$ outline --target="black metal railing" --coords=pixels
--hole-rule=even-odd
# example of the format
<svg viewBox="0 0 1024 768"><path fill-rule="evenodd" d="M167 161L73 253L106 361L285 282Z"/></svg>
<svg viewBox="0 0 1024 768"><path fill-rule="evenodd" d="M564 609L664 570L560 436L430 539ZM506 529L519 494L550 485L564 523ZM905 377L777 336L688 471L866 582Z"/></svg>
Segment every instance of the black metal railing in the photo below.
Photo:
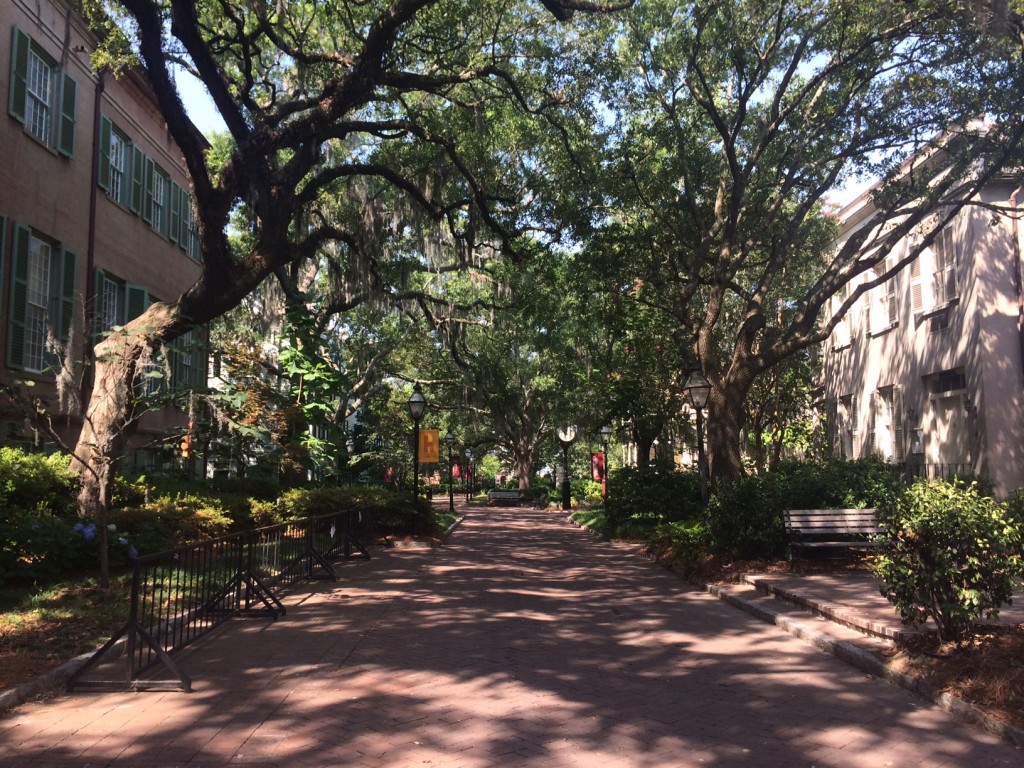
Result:
<svg viewBox="0 0 1024 768"><path fill-rule="evenodd" d="M234 616L264 616L275 620L286 612L277 594L284 588L297 582L317 578L338 579L332 563L342 557L371 557L360 539L363 510L352 509L249 531L137 558L133 566L128 622L71 676L66 689L86 688L109 690L138 689L175 689L191 691L191 680L171 656ZM119 679L86 679L84 675L115 657L124 661ZM156 679L150 674L161 666L171 672L174 679Z"/></svg>
<svg viewBox="0 0 1024 768"><path fill-rule="evenodd" d="M957 478L970 479L977 477L971 464L965 463L905 463L891 465L896 478L908 484L917 479L933 479L952 480Z"/></svg>

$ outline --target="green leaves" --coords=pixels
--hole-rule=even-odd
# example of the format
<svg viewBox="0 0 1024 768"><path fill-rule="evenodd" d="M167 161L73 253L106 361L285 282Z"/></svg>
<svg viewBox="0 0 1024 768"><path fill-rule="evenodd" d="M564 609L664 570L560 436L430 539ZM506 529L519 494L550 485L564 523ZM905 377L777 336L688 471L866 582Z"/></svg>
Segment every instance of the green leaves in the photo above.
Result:
<svg viewBox="0 0 1024 768"><path fill-rule="evenodd" d="M1006 504L979 494L976 486L959 482L919 481L900 498L879 510L884 532L884 545L874 565L875 572L883 581L882 593L894 605L905 620L918 625L929 619L934 620L940 640L962 642L969 634L972 622L982 617L996 619L1002 605L1009 603L1014 593L1015 580L1024 573L1021 551L1024 532L1008 514Z"/></svg>

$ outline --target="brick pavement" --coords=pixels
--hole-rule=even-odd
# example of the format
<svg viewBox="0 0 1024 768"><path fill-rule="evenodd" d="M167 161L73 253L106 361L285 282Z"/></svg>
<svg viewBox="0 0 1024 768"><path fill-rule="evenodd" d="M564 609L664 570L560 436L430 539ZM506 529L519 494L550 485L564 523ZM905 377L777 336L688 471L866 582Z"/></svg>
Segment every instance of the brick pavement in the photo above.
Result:
<svg viewBox="0 0 1024 768"><path fill-rule="evenodd" d="M391 550L367 562L345 563L339 583L321 583L287 597L288 615L276 623L238 620L178 656L195 682L194 693L85 693L22 706L0 720L0 767L29 766L253 766L354 766L482 768L486 766L599 766L603 768L763 766L988 766L1024 764L1024 754L987 733L961 726L948 715L690 587L632 552L628 545L600 542L547 510L475 509L447 546L437 551Z"/></svg>

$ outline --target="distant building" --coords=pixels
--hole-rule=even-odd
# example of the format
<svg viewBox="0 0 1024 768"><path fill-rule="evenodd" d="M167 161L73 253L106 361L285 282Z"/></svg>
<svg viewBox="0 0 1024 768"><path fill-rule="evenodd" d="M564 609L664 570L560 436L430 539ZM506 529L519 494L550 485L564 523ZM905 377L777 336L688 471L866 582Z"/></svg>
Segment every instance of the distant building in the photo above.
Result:
<svg viewBox="0 0 1024 768"><path fill-rule="evenodd" d="M184 164L142 75L134 71L117 79L92 72L89 59L97 43L69 0L4 0L0 7L0 99L9 108L0 125L0 381L28 380L38 393L57 400L58 384L77 387L96 336L137 316L154 300L175 298L198 279L201 262ZM189 389L205 382L206 367L200 328L168 350L168 360L154 363L154 370L169 369L170 377L155 377L153 386ZM137 445L150 445L184 424L184 415L174 408L147 413L140 426ZM0 435L6 445L38 440L14 409L0 411ZM62 426L71 442L81 424L78 408L68 407ZM128 458L130 462L155 463L160 452L141 447ZM73 375L60 377L65 361L71 362Z"/></svg>
<svg viewBox="0 0 1024 768"><path fill-rule="evenodd" d="M932 476L975 474L989 478L1000 496L1024 485L1024 369L1022 363L1024 300L1021 284L1021 227L1009 216L993 218L992 210L967 205L919 256L892 279L862 295L824 347L821 390L829 446L834 454L850 458L879 455L909 475ZM867 193L840 212L844 239L861 227L873 227L871 197ZM1016 185L1006 181L989 184L976 202L1011 205ZM915 234L890 256L889 265L901 259ZM835 308L850 295L846 292L832 300Z"/></svg>

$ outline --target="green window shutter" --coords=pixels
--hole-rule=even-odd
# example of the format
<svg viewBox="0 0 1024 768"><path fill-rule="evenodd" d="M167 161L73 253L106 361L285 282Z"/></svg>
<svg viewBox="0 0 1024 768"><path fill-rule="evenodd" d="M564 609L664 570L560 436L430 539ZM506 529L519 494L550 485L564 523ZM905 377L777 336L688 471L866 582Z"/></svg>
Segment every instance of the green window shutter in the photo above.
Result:
<svg viewBox="0 0 1024 768"><path fill-rule="evenodd" d="M67 248L62 248L61 269L59 273L61 281L59 295L59 316L56 320L54 330L57 337L61 342L65 342L69 339L74 313L75 292L77 259L76 255Z"/></svg>
<svg viewBox="0 0 1024 768"><path fill-rule="evenodd" d="M207 365L207 353L205 341L205 334L201 333L201 328L196 328L194 334L191 352L191 367L193 380L187 384L189 389L198 390L204 389L206 383Z"/></svg>
<svg viewBox="0 0 1024 768"><path fill-rule="evenodd" d="M181 188L180 193L181 200L180 204L181 212L179 233L178 240L180 246L188 252L190 243L190 225L192 218L192 211L191 198L187 189Z"/></svg>
<svg viewBox="0 0 1024 768"><path fill-rule="evenodd" d="M163 208L160 223L160 232L165 238L169 237L170 229L170 215L172 191L170 179L160 171L158 165L155 170L155 180L163 189Z"/></svg>
<svg viewBox="0 0 1024 768"><path fill-rule="evenodd" d="M140 316L148 308L150 301L148 290L146 287L137 285L126 285L126 323Z"/></svg>
<svg viewBox="0 0 1024 768"><path fill-rule="evenodd" d="M32 43L29 36L14 26L11 54L11 68L9 88L9 112L19 123L24 124L25 118L27 91L27 77L29 50Z"/></svg>
<svg viewBox="0 0 1024 768"><path fill-rule="evenodd" d="M105 191L109 192L111 163L110 158L112 135L112 123L108 118L101 116L100 123L100 148L98 154L98 186Z"/></svg>
<svg viewBox="0 0 1024 768"><path fill-rule="evenodd" d="M153 187L154 163L147 156L144 161L144 171L142 183L142 205L141 216L145 222L152 224Z"/></svg>
<svg viewBox="0 0 1024 768"><path fill-rule="evenodd" d="M167 235L172 242L179 243L181 216L181 188L172 180L169 184L170 193L169 198L169 223Z"/></svg>
<svg viewBox="0 0 1024 768"><path fill-rule="evenodd" d="M129 202L129 209L134 213L138 214L142 211L143 195L143 188L146 163L146 159L143 153L138 148L133 145L131 155L131 190Z"/></svg>
<svg viewBox="0 0 1024 768"><path fill-rule="evenodd" d="M5 250L6 246L6 216L0 215L0 281L2 281Z"/></svg>
<svg viewBox="0 0 1024 768"><path fill-rule="evenodd" d="M103 287L104 283L105 273L102 269L96 268L94 272L94 288L92 300L92 323L93 345L98 344L103 340L105 332L110 329L105 328L101 314L101 300Z"/></svg>
<svg viewBox="0 0 1024 768"><path fill-rule="evenodd" d="M8 317L8 333L7 364L14 368L23 368L24 364L27 309L28 266L30 241L30 229L15 223L12 247L12 265L11 288Z"/></svg>
<svg viewBox="0 0 1024 768"><path fill-rule="evenodd" d="M76 114L76 103L77 85L74 79L65 73L62 77L62 84L59 98L60 102L59 118L56 147L59 153L69 158L73 157L74 149Z"/></svg>

